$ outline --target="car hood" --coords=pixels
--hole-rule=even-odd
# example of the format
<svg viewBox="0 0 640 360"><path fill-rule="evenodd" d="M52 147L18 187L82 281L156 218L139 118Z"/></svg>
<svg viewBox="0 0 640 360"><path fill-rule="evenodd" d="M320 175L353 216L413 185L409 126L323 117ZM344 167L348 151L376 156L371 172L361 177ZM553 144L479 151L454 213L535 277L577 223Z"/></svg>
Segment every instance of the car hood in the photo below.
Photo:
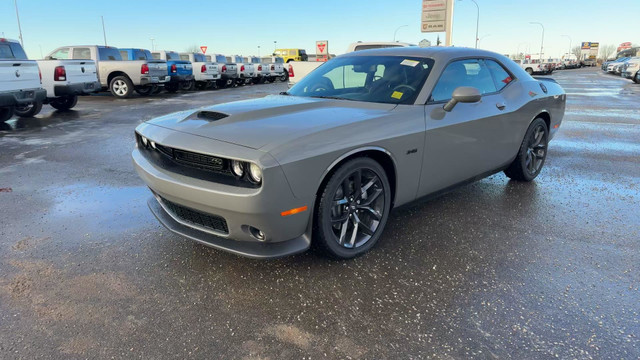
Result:
<svg viewBox="0 0 640 360"><path fill-rule="evenodd" d="M396 105L352 101L278 95L272 95L263 98L227 103L204 108L176 113L151 120L146 123L182 132L256 149L262 149L268 145L274 146L301 137L333 128L347 125L386 115L390 111L394 109Z"/></svg>

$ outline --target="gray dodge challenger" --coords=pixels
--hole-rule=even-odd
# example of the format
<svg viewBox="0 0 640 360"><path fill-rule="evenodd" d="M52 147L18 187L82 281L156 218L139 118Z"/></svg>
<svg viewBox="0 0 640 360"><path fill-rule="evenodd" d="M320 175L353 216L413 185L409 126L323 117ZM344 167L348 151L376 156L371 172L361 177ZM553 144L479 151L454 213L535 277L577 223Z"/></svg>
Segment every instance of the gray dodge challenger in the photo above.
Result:
<svg viewBox="0 0 640 360"><path fill-rule="evenodd" d="M548 144L561 124L565 109L566 94L553 79L533 78L508 58L492 52L463 48L424 48L410 47L369 50L346 54L325 63L285 92L258 99L228 103L166 115L141 124L135 130L136 146L132 154L135 169L153 193L147 204L160 222L171 231L206 245L254 258L280 257L304 251L312 245L332 257L351 258L369 251L381 237L391 209L428 195L435 195L501 171L514 181L530 181L538 176L545 162Z"/></svg>

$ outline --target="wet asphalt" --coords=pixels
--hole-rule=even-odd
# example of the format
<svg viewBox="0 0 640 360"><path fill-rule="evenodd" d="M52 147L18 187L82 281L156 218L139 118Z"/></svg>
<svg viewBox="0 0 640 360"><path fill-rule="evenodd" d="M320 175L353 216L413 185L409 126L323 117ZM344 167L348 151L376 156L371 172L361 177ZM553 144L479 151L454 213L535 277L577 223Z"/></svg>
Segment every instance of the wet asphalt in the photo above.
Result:
<svg viewBox="0 0 640 360"><path fill-rule="evenodd" d="M287 89L282 83L186 94L117 100L105 94L81 99L75 111L57 114L47 105L36 119L13 119L0 130L0 358L153 358L293 359L308 358L372 359L391 358L477 359L640 359L640 85L591 69L557 71L552 75L568 92L567 112L557 137L552 141L543 173L532 183L511 182L501 173L426 202L415 203L395 210L377 247L367 255L350 261L331 261L312 252L273 261L248 260L193 243L165 230L147 209L148 190L134 172L130 159L135 125L169 112L211 104L262 96Z"/></svg>

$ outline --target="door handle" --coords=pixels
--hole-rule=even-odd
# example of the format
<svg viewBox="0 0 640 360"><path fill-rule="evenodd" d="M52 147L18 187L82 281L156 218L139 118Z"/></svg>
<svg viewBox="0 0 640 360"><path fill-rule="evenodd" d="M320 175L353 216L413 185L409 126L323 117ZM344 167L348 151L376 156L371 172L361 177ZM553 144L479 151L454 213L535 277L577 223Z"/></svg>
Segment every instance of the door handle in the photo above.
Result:
<svg viewBox="0 0 640 360"><path fill-rule="evenodd" d="M504 110L506 107L507 106L503 103L497 103L496 106L499 110Z"/></svg>

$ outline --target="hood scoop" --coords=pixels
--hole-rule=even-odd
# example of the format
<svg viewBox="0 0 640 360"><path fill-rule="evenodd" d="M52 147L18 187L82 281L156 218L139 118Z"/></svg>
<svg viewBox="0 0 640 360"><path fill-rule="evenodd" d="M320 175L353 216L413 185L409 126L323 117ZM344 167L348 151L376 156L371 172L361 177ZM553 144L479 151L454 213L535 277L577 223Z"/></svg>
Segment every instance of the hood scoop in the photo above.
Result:
<svg viewBox="0 0 640 360"><path fill-rule="evenodd" d="M229 114L213 111L203 110L194 113L187 118L188 119L199 119L209 121L215 121L220 120L229 116Z"/></svg>

